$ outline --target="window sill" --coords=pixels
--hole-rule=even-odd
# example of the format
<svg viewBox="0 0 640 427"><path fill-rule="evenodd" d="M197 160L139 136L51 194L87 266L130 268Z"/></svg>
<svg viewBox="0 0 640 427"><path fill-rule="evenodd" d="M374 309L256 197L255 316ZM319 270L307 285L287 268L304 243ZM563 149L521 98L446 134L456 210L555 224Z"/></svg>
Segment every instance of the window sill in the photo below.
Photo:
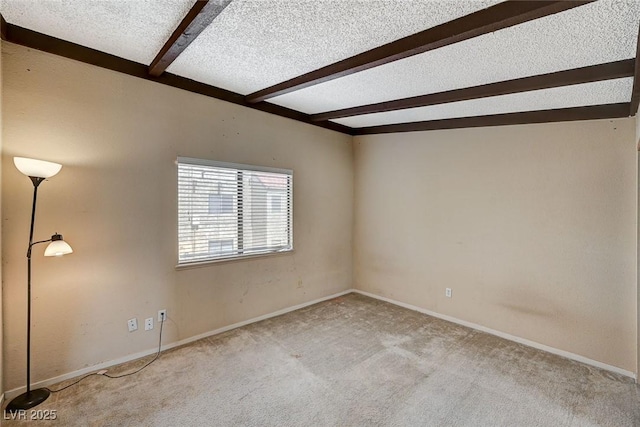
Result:
<svg viewBox="0 0 640 427"><path fill-rule="evenodd" d="M239 262L251 260L256 258L260 258L277 256L292 255L294 252L294 248L289 250L276 252L270 252L259 254L255 254L238 257L224 258L181 264L176 265L175 268L177 271L197 268L209 267L217 264Z"/></svg>

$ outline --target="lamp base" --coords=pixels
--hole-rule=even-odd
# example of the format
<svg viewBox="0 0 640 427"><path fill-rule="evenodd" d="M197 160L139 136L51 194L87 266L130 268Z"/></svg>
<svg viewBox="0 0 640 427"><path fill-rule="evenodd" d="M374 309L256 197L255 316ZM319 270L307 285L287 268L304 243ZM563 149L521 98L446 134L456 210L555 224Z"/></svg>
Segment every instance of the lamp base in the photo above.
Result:
<svg viewBox="0 0 640 427"><path fill-rule="evenodd" d="M21 410L26 410L36 406L45 401L49 396L51 392L47 389L41 388L39 389L29 391L31 392L26 392L16 397L9 403L5 409L9 413L13 412L17 412Z"/></svg>

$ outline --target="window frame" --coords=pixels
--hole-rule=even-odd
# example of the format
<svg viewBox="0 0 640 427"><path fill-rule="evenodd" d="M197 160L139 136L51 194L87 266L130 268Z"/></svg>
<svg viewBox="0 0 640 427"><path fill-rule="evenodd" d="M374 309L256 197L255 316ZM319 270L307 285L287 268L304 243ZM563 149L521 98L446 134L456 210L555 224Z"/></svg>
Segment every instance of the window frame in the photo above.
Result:
<svg viewBox="0 0 640 427"><path fill-rule="evenodd" d="M176 261L176 269L181 269L204 266L221 262L240 261L247 260L252 258L287 254L294 251L294 197L293 170L237 163L225 162L204 159L178 156L176 162ZM288 247L281 249L256 253L242 254L237 254L194 261L180 261L179 246L180 248L179 229L179 164L183 164L199 166L233 169L250 172L262 172L282 174L289 176L290 184L290 215L288 223L288 227L290 236L290 243ZM286 209L283 209L284 213L286 214ZM266 211L270 213L270 208ZM242 223L238 225L242 228Z"/></svg>

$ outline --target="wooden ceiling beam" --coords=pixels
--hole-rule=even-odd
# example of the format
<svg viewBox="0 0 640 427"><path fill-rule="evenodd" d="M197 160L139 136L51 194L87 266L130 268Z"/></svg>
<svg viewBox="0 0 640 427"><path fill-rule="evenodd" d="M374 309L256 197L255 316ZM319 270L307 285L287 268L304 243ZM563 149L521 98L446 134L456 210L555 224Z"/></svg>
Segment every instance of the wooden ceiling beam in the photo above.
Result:
<svg viewBox="0 0 640 427"><path fill-rule="evenodd" d="M103 68L161 84L199 94L246 107L343 133L352 135L352 128L333 122L313 122L307 114L270 103L250 104L246 103L244 96L230 91L169 73L164 73L160 76L156 77L149 75L148 66L70 42L7 23L6 28L6 40L9 42Z"/></svg>
<svg viewBox="0 0 640 427"><path fill-rule="evenodd" d="M197 0L193 6L156 56L149 67L149 74L156 77L161 75L169 66L213 21L233 0Z"/></svg>
<svg viewBox="0 0 640 427"><path fill-rule="evenodd" d="M255 103L314 85L392 62L499 30L567 10L595 0L577 1L525 1L509 0L415 34L400 39L297 77L250 94L246 98L248 102Z"/></svg>
<svg viewBox="0 0 640 427"><path fill-rule="evenodd" d="M360 128L354 128L354 135L365 135L447 129L482 127L557 122L602 119L628 117L629 103L617 103L591 106L512 113L459 118L385 125Z"/></svg>
<svg viewBox="0 0 640 427"><path fill-rule="evenodd" d="M6 22L4 17L0 14L0 36L2 40L6 40L7 38L7 22Z"/></svg>
<svg viewBox="0 0 640 427"><path fill-rule="evenodd" d="M632 91L632 95L630 103L630 108L629 115L634 117L637 113L640 102L640 30L639 28L637 43L636 47L635 68L633 87Z"/></svg>
<svg viewBox="0 0 640 427"><path fill-rule="evenodd" d="M635 59L628 59L619 61L556 72L465 88L371 104L316 114L310 117L315 121L321 121L367 114L385 112L475 99L536 90L628 77L634 76Z"/></svg>

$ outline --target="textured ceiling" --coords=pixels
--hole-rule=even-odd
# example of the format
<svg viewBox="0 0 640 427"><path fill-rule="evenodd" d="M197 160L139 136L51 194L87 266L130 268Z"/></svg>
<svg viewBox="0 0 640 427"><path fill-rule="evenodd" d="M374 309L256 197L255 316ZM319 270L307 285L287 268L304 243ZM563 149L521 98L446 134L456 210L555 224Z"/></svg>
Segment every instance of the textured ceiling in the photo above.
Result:
<svg viewBox="0 0 640 427"><path fill-rule="evenodd" d="M168 72L245 95L287 80L368 50L494 5L498 0L233 0L169 67ZM640 0L600 0L593 3L477 37L270 99L272 103L310 114L421 95L621 60L635 57L640 15ZM8 23L95 49L146 65L150 63L196 1L194 0L1 0L0 11ZM632 78L628 78L338 119L336 123L357 127L505 113L626 102L631 98Z"/></svg>
<svg viewBox="0 0 640 427"><path fill-rule="evenodd" d="M371 114L335 120L337 122L352 127L361 127L410 122L506 113L564 108L593 105L626 102L630 101L633 78L619 79L541 90L478 99L390 112Z"/></svg>
<svg viewBox="0 0 640 427"><path fill-rule="evenodd" d="M640 2L629 0L625 1L600 1L445 47L275 98L271 102L311 114L354 106L437 92L591 65L635 57L636 44L640 14Z"/></svg>
<svg viewBox="0 0 640 427"><path fill-rule="evenodd" d="M74 0L1 0L1 13L7 22L42 33L144 64L149 64L159 51L177 26L193 5L195 0Z"/></svg>
<svg viewBox="0 0 640 427"><path fill-rule="evenodd" d="M376 47L490 6L499 1L355 0L234 0L166 71L227 89L244 95Z"/></svg>

